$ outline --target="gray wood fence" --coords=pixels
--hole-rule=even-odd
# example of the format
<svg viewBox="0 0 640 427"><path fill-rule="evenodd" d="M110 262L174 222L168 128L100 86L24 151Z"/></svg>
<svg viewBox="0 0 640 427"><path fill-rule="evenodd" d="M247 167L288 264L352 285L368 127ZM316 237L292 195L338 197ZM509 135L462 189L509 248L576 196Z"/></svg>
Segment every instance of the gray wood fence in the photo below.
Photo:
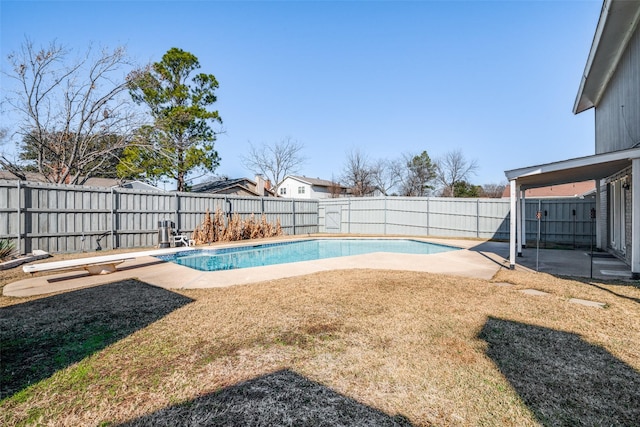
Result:
<svg viewBox="0 0 640 427"><path fill-rule="evenodd" d="M202 221L206 210L213 212L219 209L226 213L239 214L243 219L264 214L268 222L280 221L283 230L287 235L318 233L318 201L215 195L195 193L160 192L114 188L103 188L0 180L0 239L11 239L21 254L29 253L34 249L40 249L50 252L74 252L95 250L99 246L103 249L149 247L158 245L158 220L169 220L175 223L174 231L181 233L191 233Z"/></svg>
<svg viewBox="0 0 640 427"><path fill-rule="evenodd" d="M0 239L11 239L22 254L38 249L54 252L94 251L99 245L103 249L149 247L158 245L158 221L173 220L177 233L191 233L202 221L206 210L214 212L218 209L226 213L239 214L243 219L264 214L270 223L279 220L285 234L336 233L460 237L502 240L509 240L509 199L472 199L385 197L306 200L213 195L198 193L159 192L114 188L103 188L0 180ZM531 199L526 202L526 229L527 243L537 242L539 225L542 246L588 247L593 239L594 225L589 212L595 205L594 199ZM538 210L543 213L539 222L535 217Z"/></svg>
<svg viewBox="0 0 640 427"><path fill-rule="evenodd" d="M350 198L322 199L319 203L319 232L396 235L418 235L442 237L454 237L509 240L510 204L509 199L470 199L436 198L384 197ZM592 242L595 229L589 211L596 206L594 199L572 199L526 199L525 226L527 243L530 244L538 241L538 221L535 214L539 209L542 214L540 221L540 241L543 246L559 246L588 247Z"/></svg>

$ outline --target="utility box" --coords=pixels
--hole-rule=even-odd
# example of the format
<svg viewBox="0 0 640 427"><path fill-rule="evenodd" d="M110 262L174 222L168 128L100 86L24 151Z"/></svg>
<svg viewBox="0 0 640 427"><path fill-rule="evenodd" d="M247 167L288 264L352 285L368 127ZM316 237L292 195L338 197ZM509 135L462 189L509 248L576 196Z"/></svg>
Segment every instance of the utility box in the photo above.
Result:
<svg viewBox="0 0 640 427"><path fill-rule="evenodd" d="M173 229L175 225L173 221L167 219L158 221L158 248L169 248L171 245L171 238L173 234Z"/></svg>

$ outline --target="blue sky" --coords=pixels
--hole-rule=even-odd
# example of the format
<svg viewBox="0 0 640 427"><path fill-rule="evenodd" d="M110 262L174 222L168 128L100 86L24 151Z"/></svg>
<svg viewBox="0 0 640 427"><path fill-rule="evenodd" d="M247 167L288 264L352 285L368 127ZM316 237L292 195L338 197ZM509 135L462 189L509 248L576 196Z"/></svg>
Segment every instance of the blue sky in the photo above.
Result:
<svg viewBox="0 0 640 427"><path fill-rule="evenodd" d="M124 45L139 64L158 61L170 47L178 47L198 56L204 72L214 74L220 83L217 106L226 131L215 144L223 160L217 172L231 177L252 176L239 160L251 141L255 146L291 137L303 143L307 160L300 174L328 179L341 175L348 151L358 149L372 159L400 157L404 153L427 152L434 159L453 149L461 149L467 158L477 160L479 169L473 184L505 182L504 170L594 154L593 110L573 116L572 108L603 2L597 1L286 1L234 2L212 1L94 1L4 1L0 3L2 69L7 69L6 54L18 49L27 35L36 45L45 45L54 40L81 53L90 43L112 47ZM8 80L2 78L3 92Z"/></svg>

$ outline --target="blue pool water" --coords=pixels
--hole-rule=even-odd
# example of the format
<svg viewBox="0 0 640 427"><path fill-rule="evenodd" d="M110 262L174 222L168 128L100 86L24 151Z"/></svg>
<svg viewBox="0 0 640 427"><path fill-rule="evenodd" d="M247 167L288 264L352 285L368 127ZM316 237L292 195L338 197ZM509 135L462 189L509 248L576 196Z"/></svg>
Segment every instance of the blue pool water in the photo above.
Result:
<svg viewBox="0 0 640 427"><path fill-rule="evenodd" d="M361 239L319 239L291 242L286 242L229 248L184 251L169 255L158 256L158 258L202 271L214 271L254 267L295 262L364 254L376 252L385 252L415 254L433 254L455 250L459 248L413 240Z"/></svg>

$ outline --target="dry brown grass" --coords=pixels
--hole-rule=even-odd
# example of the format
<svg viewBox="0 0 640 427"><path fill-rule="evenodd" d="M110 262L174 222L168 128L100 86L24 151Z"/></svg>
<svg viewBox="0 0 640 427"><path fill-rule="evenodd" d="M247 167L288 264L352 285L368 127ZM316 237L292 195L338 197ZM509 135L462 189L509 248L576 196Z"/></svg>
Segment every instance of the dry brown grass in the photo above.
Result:
<svg viewBox="0 0 640 427"><path fill-rule="evenodd" d="M623 425L633 425L640 415L640 289L629 285L591 284L534 273L502 270L492 281L513 283L513 287L499 287L491 282L412 272L355 270L331 272L237 287L162 294L165 301L191 299L188 304L161 303L158 321L139 320L138 311L151 308L159 298L149 293L146 285L133 282L97 296L91 293L68 293L64 299L40 298L49 309L33 311L38 301L21 302L2 309L3 330L20 328L19 317L3 315L10 309L49 316L39 321L41 341L62 331L82 338L76 329L88 325L104 334L105 326L116 333L47 376L0 402L0 424L89 425L129 422L133 425L183 425L189 423L275 425L315 424L324 417L335 425L407 425ZM595 309L567 302L570 297L606 302L606 309ZM122 317L125 311L133 328L107 322L109 316ZM551 293L547 296L528 296L517 290L531 287ZM87 299L100 299L101 315L86 305ZM352 417L348 415L373 412L383 418ZM136 301L125 308L122 301Z"/></svg>

